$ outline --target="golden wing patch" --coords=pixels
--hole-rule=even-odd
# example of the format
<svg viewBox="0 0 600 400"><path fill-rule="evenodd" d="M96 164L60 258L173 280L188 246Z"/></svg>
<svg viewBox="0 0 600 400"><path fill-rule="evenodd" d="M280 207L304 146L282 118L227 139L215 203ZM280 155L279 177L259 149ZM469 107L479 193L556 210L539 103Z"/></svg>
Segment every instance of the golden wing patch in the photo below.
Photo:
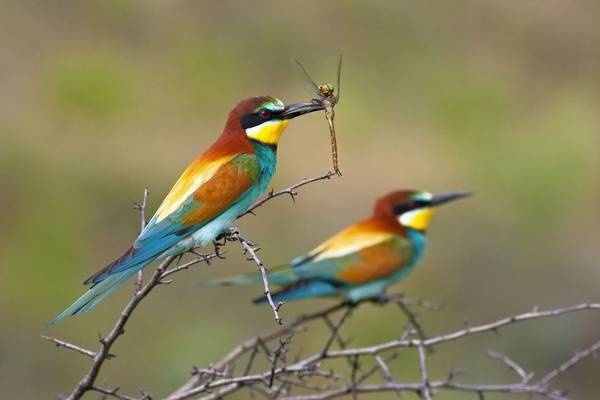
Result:
<svg viewBox="0 0 600 400"><path fill-rule="evenodd" d="M213 177L220 167L232 159L236 155L231 155L209 162L199 159L190 164L177 181L156 212L156 224L174 212L199 188Z"/></svg>
<svg viewBox="0 0 600 400"><path fill-rule="evenodd" d="M313 250L310 254L317 254L314 260L317 261L329 258L335 258L344 256L359 251L364 248L372 246L390 239L393 235L392 233L379 231L366 230L359 225L355 225L340 232Z"/></svg>

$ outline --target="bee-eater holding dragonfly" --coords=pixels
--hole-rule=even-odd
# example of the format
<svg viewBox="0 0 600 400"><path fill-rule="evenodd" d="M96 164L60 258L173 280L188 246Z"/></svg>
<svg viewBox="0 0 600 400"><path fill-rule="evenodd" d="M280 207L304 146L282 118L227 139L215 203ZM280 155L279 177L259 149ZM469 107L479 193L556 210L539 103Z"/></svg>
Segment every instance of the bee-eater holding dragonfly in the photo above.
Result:
<svg viewBox="0 0 600 400"><path fill-rule="evenodd" d="M94 307L111 292L152 262L169 256L181 254L196 246L209 244L230 225L240 214L244 213L267 188L276 169L276 149L281 136L291 119L314 111L323 110L323 105L314 101L286 105L276 98L263 96L246 99L237 104L230 113L222 133L213 144L188 166L133 244L122 256L86 280L85 283L93 286L50 323L56 323L67 316L85 313Z"/></svg>
<svg viewBox="0 0 600 400"><path fill-rule="evenodd" d="M397 191L388 194L376 201L372 216L341 231L305 255L295 258L288 264L270 270L268 277L271 284L284 287L277 293L273 294L273 301L288 301L308 298L339 295L355 302L365 299L378 297L384 293L385 288L406 277L414 268L424 254L426 242L426 232L435 207L470 195L462 192L455 192L436 195L422 191ZM261 280L255 273L206 281L205 285L241 285L258 284ZM265 297L255 300L260 303L265 301Z"/></svg>

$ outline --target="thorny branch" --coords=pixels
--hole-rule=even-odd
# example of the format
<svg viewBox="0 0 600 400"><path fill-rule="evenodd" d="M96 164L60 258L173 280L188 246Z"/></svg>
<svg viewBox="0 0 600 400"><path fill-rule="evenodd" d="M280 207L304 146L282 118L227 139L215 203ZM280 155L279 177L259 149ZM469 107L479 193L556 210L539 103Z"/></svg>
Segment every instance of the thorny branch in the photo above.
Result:
<svg viewBox="0 0 600 400"><path fill-rule="evenodd" d="M521 379L521 383L527 383L533 377L533 373L527 373L525 369L520 365L516 362L507 356L501 353L493 351L489 351L488 356L499 360L503 362L507 367L515 372Z"/></svg>
<svg viewBox="0 0 600 400"><path fill-rule="evenodd" d="M426 359L424 347L421 343L417 346L419 359L419 369L421 376L422 382L422 386L420 392L422 398L426 400L431 400L430 386L426 363Z"/></svg>
<svg viewBox="0 0 600 400"><path fill-rule="evenodd" d="M394 392L398 394L411 391L424 399L433 399L440 390L474 393L481 398L490 393L521 394L525 393L540 396L550 400L568 400L566 392L550 387L554 380L584 359L600 351L600 340L584 350L578 352L535 382L531 383L533 372L528 372L515 361L503 354L493 352L487 353L513 370L519 376L519 381L514 383L503 383L469 384L457 382L458 370L451 370L446 379L432 379L427 372L425 347L432 344L439 345L482 333L493 333L504 327L526 321L552 317L588 310L600 310L600 303L585 303L572 306L541 311L537 309L480 325L466 327L460 330L423 339L409 322L398 339L367 347L344 348L346 341L341 341L341 348L337 350L329 349L339 335L350 314L359 305L343 302L313 313L304 315L274 331L248 339L232 350L221 360L204 369L193 368L191 379L164 399L169 400L181 400L195 398L206 400L220 399L244 389L268 399L311 400L331 399L351 395L355 398L366 393ZM330 321L324 325L331 330L323 349L312 355L302 358L297 357L288 364L285 355L291 350L292 336L306 332L308 325L318 321ZM402 349L417 349L422 380L416 382L400 382L392 373L389 363L398 358ZM144 393L141 398L121 394L118 389L101 388L92 383L88 389L120 400L150 400L149 394ZM325 364L336 358L345 358L350 366L350 374L346 381L339 371L328 369ZM438 309L427 302L398 296L388 296L387 303L400 302L407 307L418 306L429 309ZM372 357L373 367L359 375L359 358ZM262 371L254 371L256 362L263 354L269 367ZM377 370L381 371L384 380L379 383L365 383ZM244 355L249 359L241 374L234 375L235 364L242 362ZM337 323L331 326L331 316L342 311Z"/></svg>
<svg viewBox="0 0 600 400"><path fill-rule="evenodd" d="M482 399L485 393L526 393L539 395L551 400L566 400L565 393L549 387L553 380L582 360L600 350L600 341L578 353L534 383L529 383L534 373L528 372L507 356L496 353L491 354L517 373L520 379L517 383L503 384L467 384L456 382L457 370L451 370L446 379L432 379L427 372L425 348L430 344L443 344L465 337L487 332L495 332L500 328L523 321L552 317L587 310L600 310L600 303L585 303L573 306L543 311L536 310L501 319L493 322L423 339L409 326L399 339L370 347L321 351L277 368L254 373L247 369L240 376L227 376L217 380L210 380L208 375L197 374L165 399L170 400L182 400L192 398L200 398L204 400L221 398L245 388L255 388L258 384L265 393L265 397L290 400L313 399L317 400L335 398L350 394L356 397L360 394L392 391L397 393L408 392L416 393L423 399L432 399L441 390L459 391L477 394ZM303 316L276 331L250 339L234 349L220 361L213 365L214 370L225 370L247 353L251 353L253 363L259 348L292 332L301 333L306 324L320 320L342 310L342 315L333 332L326 339L325 349L333 343L333 338L338 335L351 310L357 306L346 303L342 303L315 313ZM392 374L389 363L398 358L402 348L418 350L421 381L417 382L400 383ZM350 365L350 383L340 385L342 376L337 372L330 371L328 376L324 363L335 358L345 358ZM374 366L358 377L358 357L372 357ZM391 296L396 301L402 301L405 307L424 303L399 296ZM365 383L379 369L382 373L384 380L378 384ZM310 389L319 393L294 395L292 391ZM330 384L325 385L310 381L310 379L330 380ZM275 385L269 386L269 382L281 382L280 386Z"/></svg>
<svg viewBox="0 0 600 400"><path fill-rule="evenodd" d="M115 324L108 334L99 339L100 347L97 352L91 351L71 343L55 338L43 336L44 339L54 343L59 347L70 349L92 358L92 364L87 372L68 396L63 397L67 400L79 400L87 391L94 391L113 398L130 400L134 397L119 394L119 388L108 389L96 385L96 381L104 362L115 356L109 352L119 337L125 333L125 327L133 313L144 299L159 285L171 283L165 278L199 263L208 263L213 258L223 258L216 245L214 253L206 254L200 254L192 251L196 258L183 264L179 264L181 257L177 260L177 265L169 268L177 257L169 257L164 259L144 286L141 272L137 275L134 294L121 313ZM333 174L329 172L327 174L313 178L305 179L287 189L277 192L272 191L264 198L256 203L250 208L249 212L261 206L270 200L284 194L289 194L293 199L297 194L296 189L313 182L330 178ZM250 254L252 258L258 265L264 280L265 294L270 293L264 265L256 255L257 248L241 236L239 230L233 230L226 239L232 241L236 240L241 243L245 253ZM148 192L146 187L142 203L135 203L133 208L140 212L141 220L141 230L145 229L146 219L146 208ZM274 307L270 294L267 294L277 321L281 321L278 312L278 308ZM141 399L150 399L149 395L145 394ZM217 375L212 374L212 380Z"/></svg>
<svg viewBox="0 0 600 400"><path fill-rule="evenodd" d="M297 189L301 187L309 184L315 182L323 180L328 180L336 174L328 170L328 172L322 175L316 177L310 178L305 178L299 182L285 189L277 191L271 190L267 195L250 206L248 210L239 216L238 219L248 214L254 214L254 210L255 210L269 201L277 197L284 195L289 195L294 202L298 194Z"/></svg>
<svg viewBox="0 0 600 400"><path fill-rule="evenodd" d="M398 304L408 319L400 338L365 347L348 347L349 341L342 337L342 329L358 305L344 302L301 316L276 330L249 339L232 350L222 359L207 368L193 368L191 378L164 399L169 400L181 400L195 398L206 400L217 400L244 389L249 390L252 397L261 396L268 399L301 400L316 400L337 398L349 395L356 399L363 393L393 392L398 395L410 391L425 400L433 399L441 391L455 391L477 395L481 400L490 393L537 395L550 400L568 400L567 392L551 387L556 379L582 361L600 351L600 340L575 354L536 381L532 382L534 374L506 355L495 352L487 353L515 372L519 380L513 383L487 383L477 384L457 382L457 370L450 371L445 379L433 378L428 374L426 349L482 333L492 332L522 322L588 310L600 310L600 303L586 303L542 311L535 308L531 311L475 326L466 325L463 329L439 335L427 335L410 307L419 307L429 310L437 310L438 306L425 301L390 295L374 300L383 306L392 303ZM42 337L57 346L78 352L93 360L90 368L66 399L72 400L79 399L87 392L96 392L103 398L112 398L120 400L152 400L151 394L144 392L137 396L123 394L118 387L112 388L99 386L96 382L104 362L115 356L110 351L120 336L124 334L126 324L141 302L159 285L170 283L166 278L200 263L208 263L215 258L223 258L218 249L222 244L215 244L215 252L209 254L191 253L196 257L184 263L174 257L164 259L145 284L140 279L140 284L108 334L99 339L100 345L96 352L56 338ZM304 357L299 354L288 361L288 353L293 350L292 338L303 333L316 321L323 321L330 333L325 339L321 350ZM237 229L233 228L224 233L224 241L239 241L245 254L260 268L266 294L277 321L281 321L278 311L281 304L274 304L268 285L266 268L256 253L259 249L243 237ZM421 379L416 382L403 382L392 373L391 363L407 351L416 351ZM297 188L312 182L330 178L333 174L329 173L322 176L305 180L287 189L271 193L251 207L250 212L271 199L286 194L294 198ZM345 359L349 367L347 376L328 365L335 359ZM145 223L146 191L143 203L137 207ZM240 363L247 358L242 373L234 373L236 363ZM381 372L381 382L371 383L377 370ZM332 315L342 312L341 317L333 324ZM369 363L371 367L365 371L361 368Z"/></svg>
<svg viewBox="0 0 600 400"><path fill-rule="evenodd" d="M147 222L146 219L146 212L147 200L149 192L147 186L144 190L143 200L142 203L135 202L133 208L140 212L140 221L141 219L140 228L140 232L143 232ZM139 292L142 288L143 284L143 271L139 270L136 277L135 286L135 292Z"/></svg>
<svg viewBox="0 0 600 400"><path fill-rule="evenodd" d="M96 353L79 346L51 337L45 336L40 336L44 339L54 343L57 347L61 347L78 352L79 353L87 356L93 359L96 355Z"/></svg>
<svg viewBox="0 0 600 400"><path fill-rule="evenodd" d="M268 271L266 266L258 256L257 253L260 248L254 245L244 238L241 235L238 229L234 228L230 228L226 239L232 241L238 241L242 246L244 255L249 255L248 260L254 262L257 266L263 282L264 290L264 294L273 311L276 322L280 325L282 324L282 320L279 314L279 310L283 304L282 302L275 304L272 297L267 276Z"/></svg>

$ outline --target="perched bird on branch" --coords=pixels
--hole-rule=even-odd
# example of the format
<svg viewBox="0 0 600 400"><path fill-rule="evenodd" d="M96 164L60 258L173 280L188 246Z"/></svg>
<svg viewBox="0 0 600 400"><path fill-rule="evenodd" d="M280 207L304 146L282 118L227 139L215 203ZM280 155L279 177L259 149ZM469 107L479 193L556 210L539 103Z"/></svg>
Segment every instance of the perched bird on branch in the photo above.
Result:
<svg viewBox="0 0 600 400"><path fill-rule="evenodd" d="M184 253L194 247L210 243L256 200L267 188L276 168L276 149L281 136L292 118L323 109L321 103L312 101L287 105L275 98L263 96L246 99L237 104L230 113L222 133L212 145L190 164L175 184L154 215L130 248L119 258L87 279L85 283L93 286L50 323L53 324L68 316L87 312L105 298L108 294L155 260Z"/></svg>
<svg viewBox="0 0 600 400"><path fill-rule="evenodd" d="M293 259L289 264L271 269L268 275L269 282L274 285L283 286L281 290L273 294L273 301L287 301L326 296L343 296L355 303L364 299L379 297L387 287L406 277L423 256L426 243L426 232L435 208L440 205L468 196L468 193L454 192L435 195L422 191L396 191L386 195L376 201L372 216L341 231L305 255ZM247 274L238 276L215 279L204 282L205 285L242 285L259 284L262 278L256 274ZM254 301L258 303L266 302L266 298L262 297Z"/></svg>

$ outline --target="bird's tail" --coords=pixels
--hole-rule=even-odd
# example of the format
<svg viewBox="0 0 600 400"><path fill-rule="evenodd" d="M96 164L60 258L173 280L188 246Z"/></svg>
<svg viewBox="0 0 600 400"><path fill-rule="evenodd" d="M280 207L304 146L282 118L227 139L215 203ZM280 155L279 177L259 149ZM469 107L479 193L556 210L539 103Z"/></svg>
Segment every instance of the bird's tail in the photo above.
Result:
<svg viewBox="0 0 600 400"><path fill-rule="evenodd" d="M85 313L90 310L99 303L115 289L119 287L145 265L144 263L140 268L133 268L117 273L112 274L103 280L96 283L70 306L48 323L54 325L66 317L72 315L77 315Z"/></svg>
<svg viewBox="0 0 600 400"><path fill-rule="evenodd" d="M338 294L338 289L331 282L306 279L302 279L286 286L279 291L272 294L272 298L275 303L291 301L317 297L332 296ZM262 304L267 302L266 296L262 296L253 300L253 302L257 304Z"/></svg>
<svg viewBox="0 0 600 400"><path fill-rule="evenodd" d="M227 286L250 285L262 284L262 278L259 272L256 271L251 273L220 278L216 278L203 281L200 285L207 286ZM293 283L298 279L291 265L288 264L277 267L268 270L268 279L270 284L277 285L288 285Z"/></svg>

